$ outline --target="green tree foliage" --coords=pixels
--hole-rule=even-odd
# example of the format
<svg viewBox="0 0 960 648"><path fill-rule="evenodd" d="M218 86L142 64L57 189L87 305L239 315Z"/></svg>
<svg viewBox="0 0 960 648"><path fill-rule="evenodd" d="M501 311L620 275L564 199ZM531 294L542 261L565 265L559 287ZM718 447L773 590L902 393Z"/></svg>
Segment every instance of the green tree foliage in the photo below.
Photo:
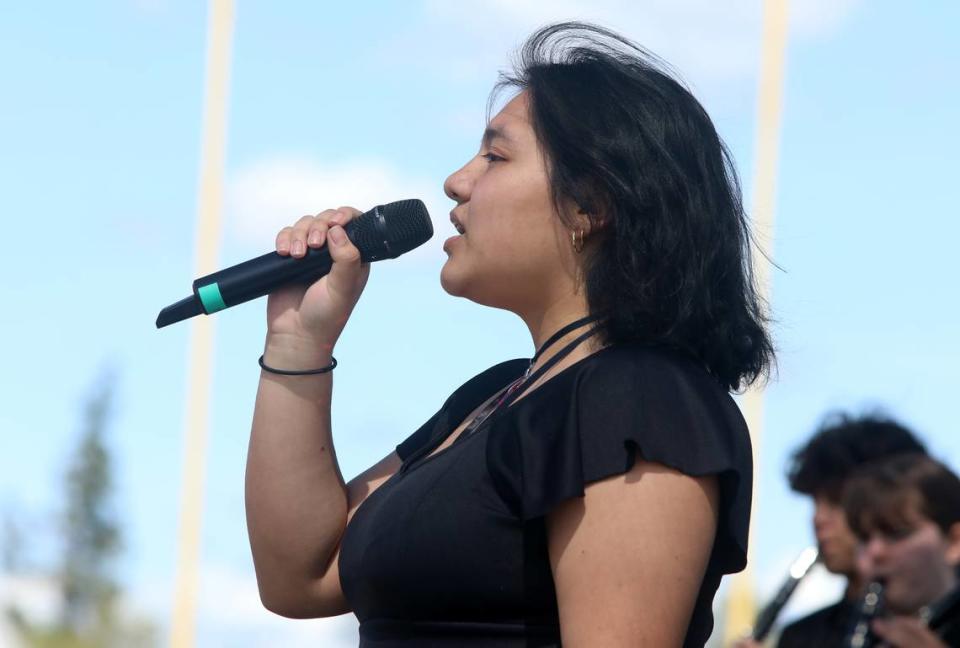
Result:
<svg viewBox="0 0 960 648"><path fill-rule="evenodd" d="M35 623L17 609L8 610L8 617L26 645L32 648L80 648L147 647L155 644L155 631L149 623L123 618L119 609L120 590L112 570L112 564L122 548L121 526L110 497L114 485L112 461L106 439L115 391L115 382L111 374L101 379L85 404L79 443L69 462L65 482L65 504L60 523L63 543L59 563L51 572L62 597L58 617L48 624Z"/></svg>
<svg viewBox="0 0 960 648"><path fill-rule="evenodd" d="M67 499L63 525L65 548L59 578L62 594L61 625L81 634L96 627L111 625L118 590L109 568L111 559L116 556L120 548L120 528L109 500L112 484L111 459L105 444L105 436L114 390L112 378L101 383L86 405L80 443L67 474L66 485Z"/></svg>

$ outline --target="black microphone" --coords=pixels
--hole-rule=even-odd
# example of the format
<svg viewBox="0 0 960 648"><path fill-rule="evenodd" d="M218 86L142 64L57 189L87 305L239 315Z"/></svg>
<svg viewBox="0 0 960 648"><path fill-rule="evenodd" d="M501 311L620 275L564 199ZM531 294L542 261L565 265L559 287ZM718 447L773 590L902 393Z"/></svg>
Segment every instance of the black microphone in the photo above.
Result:
<svg viewBox="0 0 960 648"><path fill-rule="evenodd" d="M308 248L306 255L300 259L272 252L195 280L192 295L161 310L156 321L157 329L200 314L210 314L267 294L286 284L313 282L329 273L333 262L325 244L319 248ZM344 229L349 239L360 251L362 262L369 262L394 258L419 246L431 238L433 234L432 224L424 203L416 198L377 206L346 224Z"/></svg>

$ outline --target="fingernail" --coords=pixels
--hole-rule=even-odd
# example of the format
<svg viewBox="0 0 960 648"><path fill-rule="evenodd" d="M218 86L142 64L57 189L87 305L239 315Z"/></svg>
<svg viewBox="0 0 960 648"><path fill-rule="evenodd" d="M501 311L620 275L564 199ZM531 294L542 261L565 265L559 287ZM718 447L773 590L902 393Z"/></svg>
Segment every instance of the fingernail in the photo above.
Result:
<svg viewBox="0 0 960 648"><path fill-rule="evenodd" d="M336 245L342 245L346 242L346 237L343 229L339 226L335 226L328 230L328 236L333 240Z"/></svg>
<svg viewBox="0 0 960 648"><path fill-rule="evenodd" d="M310 245L318 245L320 242L320 235L318 231L315 230L310 233L309 240Z"/></svg>
<svg viewBox="0 0 960 648"><path fill-rule="evenodd" d="M300 240L296 240L293 245L293 254L298 255L303 254L304 250L304 243Z"/></svg>

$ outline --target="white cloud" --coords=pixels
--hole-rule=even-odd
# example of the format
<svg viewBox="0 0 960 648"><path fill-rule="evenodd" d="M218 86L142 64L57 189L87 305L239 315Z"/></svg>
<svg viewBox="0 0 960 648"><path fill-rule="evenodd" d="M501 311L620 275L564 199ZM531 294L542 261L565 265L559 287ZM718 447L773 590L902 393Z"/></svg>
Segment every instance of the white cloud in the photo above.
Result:
<svg viewBox="0 0 960 648"><path fill-rule="evenodd" d="M0 645L11 645L4 641L12 635L13 629L8 627L5 610L14 606L28 618L36 622L48 623L54 620L59 609L61 596L56 584L51 578L45 576L0 574Z"/></svg>
<svg viewBox="0 0 960 648"><path fill-rule="evenodd" d="M445 258L442 248L443 232L453 233L447 214L454 204L443 196L440 181L409 176L386 161L373 159L344 161L327 165L307 156L278 156L259 161L234 173L228 182L227 199L227 230L234 241L261 251L270 250L278 231L306 214L314 214L328 208L350 205L364 211L376 205L407 198L419 198L425 201L438 234L425 244L404 258Z"/></svg>

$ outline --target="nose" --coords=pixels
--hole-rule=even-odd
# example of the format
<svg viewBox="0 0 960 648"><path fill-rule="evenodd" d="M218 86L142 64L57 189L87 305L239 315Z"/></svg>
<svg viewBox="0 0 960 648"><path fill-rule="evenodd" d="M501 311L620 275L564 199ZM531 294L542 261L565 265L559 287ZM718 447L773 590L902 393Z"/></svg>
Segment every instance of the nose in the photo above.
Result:
<svg viewBox="0 0 960 648"><path fill-rule="evenodd" d="M469 170L469 163L468 163L447 177L443 185L444 193L451 199L460 204L469 200L473 182L472 174Z"/></svg>
<svg viewBox="0 0 960 648"><path fill-rule="evenodd" d="M821 533L831 526L835 519L837 514L835 507L825 500L817 498L815 501L813 520L814 527L816 532Z"/></svg>
<svg viewBox="0 0 960 648"><path fill-rule="evenodd" d="M886 556L887 543L878 534L873 534L864 541L861 548L861 559L865 561L868 566L874 569L882 564Z"/></svg>

